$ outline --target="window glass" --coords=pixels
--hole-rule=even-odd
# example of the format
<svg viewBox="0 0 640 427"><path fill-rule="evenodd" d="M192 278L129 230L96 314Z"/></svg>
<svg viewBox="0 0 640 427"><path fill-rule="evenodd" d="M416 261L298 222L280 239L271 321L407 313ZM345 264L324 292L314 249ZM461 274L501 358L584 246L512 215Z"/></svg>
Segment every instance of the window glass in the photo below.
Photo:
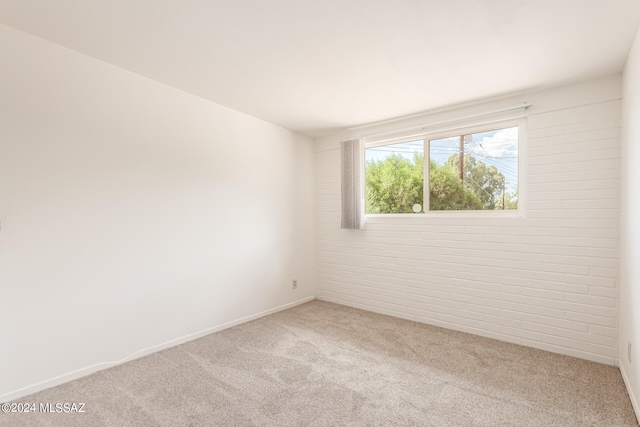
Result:
<svg viewBox="0 0 640 427"><path fill-rule="evenodd" d="M517 210L518 193L518 126L503 129L474 133L429 141L430 171L430 210Z"/></svg>
<svg viewBox="0 0 640 427"><path fill-rule="evenodd" d="M423 211L424 202L424 141L420 140L368 148L365 150L366 194L366 214L394 213L417 213Z"/></svg>
<svg viewBox="0 0 640 427"><path fill-rule="evenodd" d="M424 213L426 208L431 211L456 210L518 210L519 126L512 126L498 129L464 133L435 139L424 139L383 145L378 143L365 149L366 207L365 212L369 214ZM425 172L429 178L425 184ZM429 199L425 207L425 195ZM425 152L428 162L425 166Z"/></svg>

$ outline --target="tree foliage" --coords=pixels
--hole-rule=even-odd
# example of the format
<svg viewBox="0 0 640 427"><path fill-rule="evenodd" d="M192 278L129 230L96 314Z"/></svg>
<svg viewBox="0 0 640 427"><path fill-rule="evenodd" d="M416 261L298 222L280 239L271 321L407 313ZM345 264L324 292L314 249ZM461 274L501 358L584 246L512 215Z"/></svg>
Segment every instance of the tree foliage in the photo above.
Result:
<svg viewBox="0 0 640 427"><path fill-rule="evenodd" d="M412 161L398 154L394 154L383 160L368 162L366 169L366 212L371 214L380 213L412 213L413 205L418 204L423 205L424 165L424 158L422 154L415 154Z"/></svg>
<svg viewBox="0 0 640 427"><path fill-rule="evenodd" d="M459 178L457 170L448 163L438 167L433 160L430 163L430 210L483 210L484 206L481 200L473 190L463 185Z"/></svg>
<svg viewBox="0 0 640 427"><path fill-rule="evenodd" d="M465 165L463 171L463 182L459 177L459 157L455 153L443 165L437 165L432 159L430 163L430 210L467 210L502 209L504 196L504 209L517 209L517 192L504 194L505 178L494 166L490 166L469 155L465 156ZM366 212L371 214L382 213L412 213L415 203L423 206L424 166L424 155L416 154L410 159L399 154L394 154L382 160L371 160L366 163Z"/></svg>
<svg viewBox="0 0 640 427"><path fill-rule="evenodd" d="M504 195L504 200L498 200L496 209L503 209L503 201L504 203L504 209L509 210L518 209L518 191L517 189L513 192L506 192Z"/></svg>
<svg viewBox="0 0 640 427"><path fill-rule="evenodd" d="M497 198L502 195L505 185L505 178L503 174L499 172L495 166L490 166L470 155L466 155L464 158L463 177L465 186L472 189L484 206L484 209L496 209ZM460 156L458 154L454 154L447 159L447 164L454 168L458 169Z"/></svg>

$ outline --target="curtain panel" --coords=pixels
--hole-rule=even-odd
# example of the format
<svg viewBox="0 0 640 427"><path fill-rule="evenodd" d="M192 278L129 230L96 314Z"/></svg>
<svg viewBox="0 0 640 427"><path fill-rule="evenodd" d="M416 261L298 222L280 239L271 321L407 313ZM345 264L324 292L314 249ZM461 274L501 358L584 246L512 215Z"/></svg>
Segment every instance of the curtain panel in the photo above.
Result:
<svg viewBox="0 0 640 427"><path fill-rule="evenodd" d="M350 139L352 140L341 141L341 229L361 229L364 225L364 164L363 139Z"/></svg>

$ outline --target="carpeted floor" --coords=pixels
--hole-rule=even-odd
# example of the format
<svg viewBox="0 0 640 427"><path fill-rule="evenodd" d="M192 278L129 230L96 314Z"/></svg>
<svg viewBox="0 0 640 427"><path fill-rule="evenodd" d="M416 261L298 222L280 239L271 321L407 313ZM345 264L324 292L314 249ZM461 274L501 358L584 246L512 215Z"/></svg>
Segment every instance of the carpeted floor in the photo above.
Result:
<svg viewBox="0 0 640 427"><path fill-rule="evenodd" d="M22 402L85 403L84 413L42 413L0 414L0 426L338 426L638 426L619 371L613 367L319 301L309 303L178 346L18 400Z"/></svg>

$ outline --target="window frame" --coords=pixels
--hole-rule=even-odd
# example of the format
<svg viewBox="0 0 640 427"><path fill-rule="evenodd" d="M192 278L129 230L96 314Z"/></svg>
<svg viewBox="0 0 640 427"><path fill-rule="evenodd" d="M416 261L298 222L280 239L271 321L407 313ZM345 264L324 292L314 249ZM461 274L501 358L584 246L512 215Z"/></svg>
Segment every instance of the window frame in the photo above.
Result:
<svg viewBox="0 0 640 427"><path fill-rule="evenodd" d="M525 181L526 176L527 140L526 133L527 117L520 117L466 125L437 130L426 131L418 134L414 133L410 135L400 136L389 139L378 141L365 142L362 153L363 161L363 194L366 194L366 149L422 140L424 145L423 211L418 213L390 213L372 214L366 213L365 205L365 218L423 218L431 216L463 216L486 217L524 217L526 212ZM517 176L518 182L518 209L508 210L430 210L430 141L440 139L509 128L518 127L518 172Z"/></svg>

